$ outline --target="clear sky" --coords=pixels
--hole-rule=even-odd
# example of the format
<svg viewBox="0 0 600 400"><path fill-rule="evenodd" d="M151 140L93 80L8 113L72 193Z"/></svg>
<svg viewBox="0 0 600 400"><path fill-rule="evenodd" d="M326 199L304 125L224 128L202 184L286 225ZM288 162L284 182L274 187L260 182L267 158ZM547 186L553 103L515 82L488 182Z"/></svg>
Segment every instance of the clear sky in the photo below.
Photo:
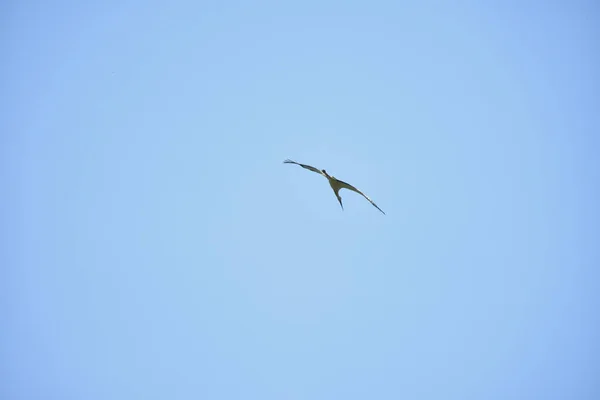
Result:
<svg viewBox="0 0 600 400"><path fill-rule="evenodd" d="M0 399L262 399L297 399L590 400L600 398L600 218L599 207L600 159L599 66L600 7L592 1L452 2L240 1L6 1L1 5L0 126L1 138ZM388 215L381 214L359 195L343 190L343 212L324 177L282 162L286 157L318 167L366 192Z"/></svg>

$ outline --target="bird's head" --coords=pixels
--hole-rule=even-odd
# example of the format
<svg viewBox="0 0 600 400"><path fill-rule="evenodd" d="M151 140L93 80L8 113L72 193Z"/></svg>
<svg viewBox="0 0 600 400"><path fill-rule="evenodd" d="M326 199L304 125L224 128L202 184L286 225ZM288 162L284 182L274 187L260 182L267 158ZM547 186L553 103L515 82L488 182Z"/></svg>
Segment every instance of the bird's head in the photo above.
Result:
<svg viewBox="0 0 600 400"><path fill-rule="evenodd" d="M327 174L327 173L325 169L323 169L322 171L326 176Z"/></svg>

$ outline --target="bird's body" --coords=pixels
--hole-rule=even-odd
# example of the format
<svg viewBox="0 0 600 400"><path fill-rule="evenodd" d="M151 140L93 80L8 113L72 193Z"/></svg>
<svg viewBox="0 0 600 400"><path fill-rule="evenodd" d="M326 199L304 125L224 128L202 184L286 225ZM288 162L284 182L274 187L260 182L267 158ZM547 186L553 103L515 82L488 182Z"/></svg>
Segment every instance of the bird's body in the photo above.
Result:
<svg viewBox="0 0 600 400"><path fill-rule="evenodd" d="M330 185L339 202L343 211L343 206L341 197L338 192L342 189L347 189L355 192L361 195L366 198L369 202L381 212L385 214L370 198L353 186L334 177L329 175L324 169L320 170L311 166L303 164L298 163L289 159L284 161L284 163L295 164L300 166L304 168L317 173L327 178Z"/></svg>

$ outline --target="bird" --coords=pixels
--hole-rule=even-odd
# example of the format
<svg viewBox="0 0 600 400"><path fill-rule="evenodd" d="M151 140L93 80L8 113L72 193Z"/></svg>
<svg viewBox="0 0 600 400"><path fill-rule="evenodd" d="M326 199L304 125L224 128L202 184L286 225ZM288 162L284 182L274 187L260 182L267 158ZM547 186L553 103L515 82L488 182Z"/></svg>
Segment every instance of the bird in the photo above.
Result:
<svg viewBox="0 0 600 400"><path fill-rule="evenodd" d="M347 189L355 192L361 195L365 198L376 208L385 215L385 212L378 207L371 199L359 190L353 186L347 183L337 179L327 173L325 169L320 170L309 165L302 164L289 159L286 159L283 163L289 164L293 164L301 166L301 167L317 173L327 178L330 185L339 202L342 209L344 209L341 196L339 194L340 189Z"/></svg>

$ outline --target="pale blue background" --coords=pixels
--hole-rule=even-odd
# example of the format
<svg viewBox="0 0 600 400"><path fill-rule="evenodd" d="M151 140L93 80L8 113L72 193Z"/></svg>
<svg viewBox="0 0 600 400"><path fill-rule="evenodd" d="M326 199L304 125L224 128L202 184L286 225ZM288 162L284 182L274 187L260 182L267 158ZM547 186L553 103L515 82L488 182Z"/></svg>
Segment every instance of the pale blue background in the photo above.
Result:
<svg viewBox="0 0 600 400"><path fill-rule="evenodd" d="M599 147L599 6L591 2L389 2L59 1L8 1L1 5L1 263L0 399L524 399L600 399ZM281 164L287 158L314 165L363 189L388 215L384 216L358 195L344 191L345 212L341 210L325 179L298 167Z"/></svg>

